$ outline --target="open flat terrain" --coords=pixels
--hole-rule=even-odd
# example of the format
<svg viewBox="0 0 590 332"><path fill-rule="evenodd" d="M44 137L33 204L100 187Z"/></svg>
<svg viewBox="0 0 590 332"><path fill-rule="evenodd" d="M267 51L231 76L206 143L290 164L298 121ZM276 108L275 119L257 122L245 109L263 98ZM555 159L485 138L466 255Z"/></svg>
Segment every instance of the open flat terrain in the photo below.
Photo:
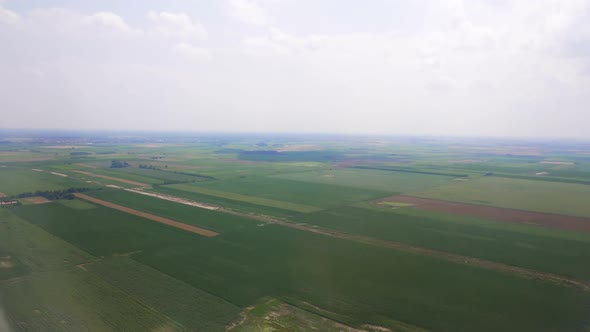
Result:
<svg viewBox="0 0 590 332"><path fill-rule="evenodd" d="M539 212L586 217L590 217L590 206L587 199L590 195L590 186L576 183L566 183L495 177L483 177L467 181L459 181L450 185L437 187L418 192L412 193L413 196L452 201L534 211Z"/></svg>
<svg viewBox="0 0 590 332"><path fill-rule="evenodd" d="M534 212L530 211L496 207L473 204L469 204L407 196L394 196L379 200L377 204L390 203L400 203L420 209L462 215L472 216L501 221L527 224L581 232L590 232L590 218L575 217L571 216Z"/></svg>
<svg viewBox="0 0 590 332"><path fill-rule="evenodd" d="M0 200L19 202L0 209L0 307L12 331L420 331L587 331L590 327L590 213L587 202L590 192L590 146L560 147L513 142L511 147L498 142L389 138L367 140L342 137L336 139L318 138L202 137L165 136L156 138L86 138L7 143L0 147Z"/></svg>

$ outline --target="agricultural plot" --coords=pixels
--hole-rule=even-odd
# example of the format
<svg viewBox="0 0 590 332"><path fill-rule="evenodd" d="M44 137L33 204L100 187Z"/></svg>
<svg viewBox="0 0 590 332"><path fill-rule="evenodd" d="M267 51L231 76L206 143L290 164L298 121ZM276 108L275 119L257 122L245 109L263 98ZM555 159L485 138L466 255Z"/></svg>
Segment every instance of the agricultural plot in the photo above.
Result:
<svg viewBox="0 0 590 332"><path fill-rule="evenodd" d="M419 209L462 215L478 217L499 221L526 224L565 230L583 232L590 232L590 218L551 214L520 210L481 205L461 203L408 196L402 196L398 195L382 199L376 202L380 205L387 205L396 207L413 206Z"/></svg>
<svg viewBox="0 0 590 332"><path fill-rule="evenodd" d="M299 204L262 197L253 196L229 192L222 191L206 188L184 184L178 184L169 186L174 189L203 194L238 201L265 206L297 212L304 212L302 213L317 211L321 209L314 206Z"/></svg>
<svg viewBox="0 0 590 332"><path fill-rule="evenodd" d="M293 211L245 202L237 200L233 200L216 196L208 195L191 191L181 190L173 188L169 186L158 186L151 189L151 192L174 196L214 205L251 213L262 214L281 217L290 217L299 213Z"/></svg>
<svg viewBox="0 0 590 332"><path fill-rule="evenodd" d="M35 171L30 168L2 167L0 170L0 192L10 195L14 195L26 192L33 192L39 190L53 190L66 189L72 187L88 187L87 183L73 179L69 177L65 177L53 174L43 171Z"/></svg>
<svg viewBox="0 0 590 332"><path fill-rule="evenodd" d="M95 258L66 242L15 216L9 210L1 209L0 217L0 306L9 325L16 331L111 331L117 329L142 330L163 327L175 327L175 323L164 316L149 310L128 297L125 293L100 279L94 276L83 273L77 266L95 259Z"/></svg>
<svg viewBox="0 0 590 332"><path fill-rule="evenodd" d="M377 170L335 168L335 169L284 174L273 176L277 178L316 183L336 185L388 192L406 193L411 192L418 191L446 184L452 183L453 177L425 174L396 172Z"/></svg>
<svg viewBox="0 0 590 332"><path fill-rule="evenodd" d="M222 331L234 321L236 320L241 309L226 301L171 277L156 270L134 261L128 257L116 257L107 260L87 265L86 269L107 281L119 289L123 289L131 296L144 305L171 318L181 326L183 330L194 331Z"/></svg>
<svg viewBox="0 0 590 332"><path fill-rule="evenodd" d="M388 192L315 183L288 180L266 177L257 177L232 180L206 182L208 183L171 185L167 187L235 200L289 210L301 212L311 212L315 210L349 204L356 202L369 200L387 196ZM285 203L274 203L266 200L280 201ZM297 208L300 204L307 207ZM287 203L298 204L293 206Z"/></svg>
<svg viewBox="0 0 590 332"><path fill-rule="evenodd" d="M160 180L162 184L168 183L181 182L189 182L208 181L214 178L196 173L163 170L145 169L138 168L132 167L126 168L120 170L126 173L135 174L146 177L155 179Z"/></svg>
<svg viewBox="0 0 590 332"><path fill-rule="evenodd" d="M253 220L248 219L238 216L230 215L215 211L193 207L152 197L148 197L134 193L121 190L106 191L95 192L88 194L93 197L135 209L176 220L186 224L209 229L223 234L233 231L239 231L244 227L254 227L257 223Z"/></svg>
<svg viewBox="0 0 590 332"><path fill-rule="evenodd" d="M590 234L577 236L576 242L567 236L559 238L549 230L542 233L533 233L524 228L534 228L535 226L523 226L516 230L499 224L481 222L476 218L464 218L460 220L451 220L439 218L439 214L407 214L402 211L410 207L394 209L389 208L373 209L366 209L354 207L346 207L298 216L295 221L356 234L361 234L377 238L468 256L509 264L586 280L590 280L590 265L583 263L590 260ZM461 218L453 215L453 219Z"/></svg>
<svg viewBox="0 0 590 332"><path fill-rule="evenodd" d="M573 289L519 278L439 260L294 230L275 225L258 226L254 223L233 226L241 228L239 232L227 232L215 238L206 238L164 227L157 223L142 223L143 227L137 227L138 221L128 217L122 218L117 211L94 209L91 215L79 210L66 214L62 205L47 204L20 207L13 212L92 254L106 256L137 251L133 259L175 278L241 307L245 307L265 296L275 297L352 326L367 324L394 327L390 319L431 330L448 331L492 331L512 329L546 331L555 330L557 326L562 330L575 330L587 323L586 307L590 302L590 295ZM532 320L526 318L531 316L541 318ZM309 308L309 303L320 309ZM445 299L443 304L437 299Z"/></svg>
<svg viewBox="0 0 590 332"><path fill-rule="evenodd" d="M413 196L435 199L518 209L550 213L586 217L590 217L590 204L587 203L590 196L590 186L579 184L539 181L494 177L483 177L474 180L458 182L450 185L433 188L416 193L412 193Z"/></svg>
<svg viewBox="0 0 590 332"><path fill-rule="evenodd" d="M49 271L26 278L17 279L10 282L0 282L0 293L2 297L2 304L9 322L15 329L29 331L111 331L115 330L136 331L149 331L159 329L175 329L177 324L161 314L149 309L137 302L122 291L99 278L80 269L74 268L66 271Z"/></svg>
<svg viewBox="0 0 590 332"><path fill-rule="evenodd" d="M581 222L590 215L586 202L590 186L581 184L590 172L590 149L579 145L567 151L560 148L466 143L461 139L446 141L431 138L323 139L239 137L181 138L176 136L156 141L137 137L124 144L102 140L95 143L62 143L6 147L52 159L50 160L0 160L0 194L94 186L102 189L84 192L85 199L60 200L38 204L36 200L0 210L0 304L13 331L36 331L258 331L262 330L307 331L584 331L590 328L590 292L583 287L590 284L590 233L561 228L540 227L539 212L561 213ZM514 208L535 220L499 222L496 215L459 213L455 210L426 209L423 199L475 204L491 209ZM216 233L212 238L192 233L158 221L169 220ZM128 162L131 167L110 169L112 159ZM169 194L173 201L141 194ZM137 167L150 164L162 170ZM141 191L124 190L141 187Z"/></svg>
<svg viewBox="0 0 590 332"><path fill-rule="evenodd" d="M173 227L197 234L205 236L211 237L219 235L218 233L198 227L190 225L166 218L141 211L129 208L128 207L97 199L93 197L78 193L76 197L87 201L113 209L144 218L145 219L157 222Z"/></svg>

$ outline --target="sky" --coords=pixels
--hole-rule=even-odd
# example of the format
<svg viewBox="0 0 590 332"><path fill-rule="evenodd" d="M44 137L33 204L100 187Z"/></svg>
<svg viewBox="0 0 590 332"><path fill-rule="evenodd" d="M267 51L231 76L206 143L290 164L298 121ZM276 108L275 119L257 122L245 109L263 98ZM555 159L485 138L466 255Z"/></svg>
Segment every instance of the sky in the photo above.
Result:
<svg viewBox="0 0 590 332"><path fill-rule="evenodd" d="M241 132L336 133L367 134L590 138L590 0L363 0L125 0L0 0L0 128L124 129Z"/></svg>

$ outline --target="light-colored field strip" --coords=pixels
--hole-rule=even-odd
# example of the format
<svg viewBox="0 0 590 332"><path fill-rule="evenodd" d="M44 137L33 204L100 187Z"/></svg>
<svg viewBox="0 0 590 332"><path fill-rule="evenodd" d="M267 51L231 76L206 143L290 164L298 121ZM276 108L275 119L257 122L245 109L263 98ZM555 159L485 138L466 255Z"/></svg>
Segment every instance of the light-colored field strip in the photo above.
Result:
<svg viewBox="0 0 590 332"><path fill-rule="evenodd" d="M169 195L161 194L160 193L148 192L136 189L124 189L124 190L135 193L152 197L154 197L165 200L175 202L182 204L201 208L211 210L218 210L219 207L199 202L181 198Z"/></svg>
<svg viewBox="0 0 590 332"><path fill-rule="evenodd" d="M50 172L50 174L51 174L63 177L68 177L68 175L66 174L55 172Z"/></svg>
<svg viewBox="0 0 590 332"><path fill-rule="evenodd" d="M9 196L8 195L4 193L0 192L0 198L5 197Z"/></svg>
<svg viewBox="0 0 590 332"><path fill-rule="evenodd" d="M114 209L138 216L154 221L158 222L174 227L187 231L208 237L213 237L219 235L219 233L205 229L183 223L166 218L147 213L120 205L99 199L80 193L75 193L76 197L97 204Z"/></svg>
<svg viewBox="0 0 590 332"><path fill-rule="evenodd" d="M192 185L179 184L177 185L168 185L172 188L189 192L193 192L213 196L239 201L287 210L306 213L315 212L321 210L320 208L312 206L276 200L260 197L216 190Z"/></svg>
<svg viewBox="0 0 590 332"><path fill-rule="evenodd" d="M150 187L150 185L149 184L123 179L109 176L97 174L89 172L83 171L75 170L72 172L74 172L90 176L95 177L111 180L123 183L125 183L140 187Z"/></svg>

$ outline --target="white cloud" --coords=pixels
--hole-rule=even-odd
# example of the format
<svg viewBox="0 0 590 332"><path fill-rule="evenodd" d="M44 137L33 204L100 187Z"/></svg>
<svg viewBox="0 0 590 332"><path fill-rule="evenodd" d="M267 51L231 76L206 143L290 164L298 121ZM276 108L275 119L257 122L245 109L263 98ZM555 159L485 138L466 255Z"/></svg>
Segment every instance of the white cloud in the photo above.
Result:
<svg viewBox="0 0 590 332"><path fill-rule="evenodd" d="M179 43L174 46L173 52L188 60L202 61L203 60L209 60L212 58L211 54L208 49L197 47L191 44L185 43Z"/></svg>
<svg viewBox="0 0 590 332"><path fill-rule="evenodd" d="M121 17L113 13L107 12L98 12L87 17L88 22L94 24L112 29L117 30L124 32L130 32L131 30L130 28L124 21Z"/></svg>
<svg viewBox="0 0 590 332"><path fill-rule="evenodd" d="M149 11L146 23L139 17L119 16L117 12L46 8L17 13L0 6L0 45L12 45L0 52L0 97L4 107L18 110L5 126L25 123L39 127L63 126L65 122L81 127L95 126L173 129L311 131L499 135L588 135L585 126L590 98L590 4L587 0L496 1L425 0L424 8L407 14L399 25L383 26L367 21L352 23L361 18L341 12L327 12L314 1L283 1L280 6L267 1L228 1L233 18L227 16L226 7L210 6L218 12L191 19L194 8L177 8L178 13ZM338 28L322 21L330 15L345 23ZM314 10L321 13L313 23L306 14ZM398 11L406 14L406 5L400 1ZM252 26L236 25L235 18ZM377 1L361 5L378 7ZM161 116L145 117L146 111ZM263 9L272 13L272 23ZM206 32L198 22L207 23ZM343 3L339 6L358 6Z"/></svg>
<svg viewBox="0 0 590 332"><path fill-rule="evenodd" d="M230 0L229 2L231 10L231 15L237 19L247 24L258 25L266 25L270 22L263 8L256 2L252 0Z"/></svg>
<svg viewBox="0 0 590 332"><path fill-rule="evenodd" d="M0 24L12 24L16 23L20 20L20 16L14 12L6 9L4 8L0 5Z"/></svg>
<svg viewBox="0 0 590 332"><path fill-rule="evenodd" d="M198 39L206 39L207 35L207 31L199 24L192 22L191 18L187 14L181 13L159 12L151 11L148 13L148 17L155 25L155 31L165 36L190 38L192 37Z"/></svg>

